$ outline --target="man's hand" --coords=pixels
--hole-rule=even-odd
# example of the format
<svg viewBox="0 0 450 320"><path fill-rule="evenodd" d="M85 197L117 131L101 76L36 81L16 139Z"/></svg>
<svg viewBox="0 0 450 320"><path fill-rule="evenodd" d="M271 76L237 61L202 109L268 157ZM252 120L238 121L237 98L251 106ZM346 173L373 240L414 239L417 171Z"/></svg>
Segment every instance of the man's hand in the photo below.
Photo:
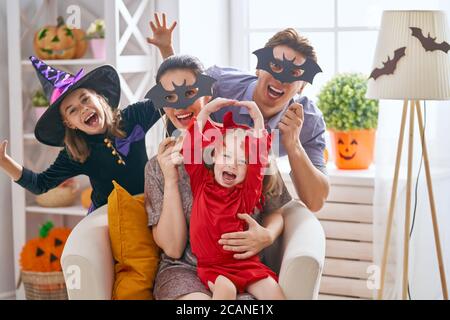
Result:
<svg viewBox="0 0 450 320"><path fill-rule="evenodd" d="M156 46L160 51L164 59L174 54L172 44L172 33L176 26L177 22L173 22L171 26L167 28L167 23L166 16L163 12L162 17L162 25L157 13L154 14L155 22L151 21L150 23L150 27L153 33L153 38L148 37L147 40L148 43Z"/></svg>
<svg viewBox="0 0 450 320"><path fill-rule="evenodd" d="M246 221L248 225L248 230L240 232L235 232L223 234L219 242L223 247L224 250L235 252L234 257L236 259L247 259L257 254L265 248L272 244L274 240L269 230L263 227L248 214L237 214L238 218Z"/></svg>
<svg viewBox="0 0 450 320"><path fill-rule="evenodd" d="M278 127L281 133L281 141L285 148L287 152L300 145L299 137L303 124L304 120L304 116L303 105L296 103L291 104L279 123Z"/></svg>

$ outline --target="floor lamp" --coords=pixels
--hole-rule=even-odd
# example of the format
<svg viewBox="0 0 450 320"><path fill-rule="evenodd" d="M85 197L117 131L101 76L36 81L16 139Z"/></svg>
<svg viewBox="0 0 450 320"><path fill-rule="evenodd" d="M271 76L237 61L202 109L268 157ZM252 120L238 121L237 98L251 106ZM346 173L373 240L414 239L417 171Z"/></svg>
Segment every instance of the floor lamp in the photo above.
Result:
<svg viewBox="0 0 450 320"><path fill-rule="evenodd" d="M402 288L402 299L407 299L408 281L409 238L411 203L412 169L414 129L416 114L418 123L424 161L427 187L437 256L442 290L444 299L448 301L448 292L440 240L431 176L428 152L424 134L424 127L422 114L419 100L450 100L450 36L445 13L441 11L383 11L381 25L378 37L372 72L368 81L367 98L382 99L403 100L403 109L399 134L394 175L388 215L382 260L380 286L378 293L378 299L382 299L385 280L388 252L396 201L398 182L407 114L409 109L408 156L407 178L406 185L406 206L404 230L404 248Z"/></svg>

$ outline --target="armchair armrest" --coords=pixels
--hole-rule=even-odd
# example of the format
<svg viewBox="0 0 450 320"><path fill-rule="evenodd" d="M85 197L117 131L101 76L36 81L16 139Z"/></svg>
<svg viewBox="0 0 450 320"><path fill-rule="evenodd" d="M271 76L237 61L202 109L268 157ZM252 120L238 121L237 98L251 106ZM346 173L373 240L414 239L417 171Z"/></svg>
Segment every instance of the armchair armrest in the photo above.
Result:
<svg viewBox="0 0 450 320"><path fill-rule="evenodd" d="M100 299L107 300L111 299L112 288L114 279L114 261L112 255L108 229L107 207L106 205L93 212L82 220L72 231L67 241L61 258L61 262L63 270L68 293L69 299L73 300L82 299Z"/></svg>
<svg viewBox="0 0 450 320"><path fill-rule="evenodd" d="M325 255L325 237L323 229L318 219L305 207L297 201L292 201L283 207L284 225L284 231L276 243L266 250L264 255L269 266L271 266L275 271L279 271L279 282L285 294L287 299L317 299L320 285L320 281L324 263Z"/></svg>

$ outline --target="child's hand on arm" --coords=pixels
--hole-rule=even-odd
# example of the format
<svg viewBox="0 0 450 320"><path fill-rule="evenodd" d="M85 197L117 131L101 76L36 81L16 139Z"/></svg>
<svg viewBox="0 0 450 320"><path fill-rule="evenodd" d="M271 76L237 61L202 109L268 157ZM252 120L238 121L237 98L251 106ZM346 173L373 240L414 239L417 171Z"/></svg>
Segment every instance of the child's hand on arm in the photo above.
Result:
<svg viewBox="0 0 450 320"><path fill-rule="evenodd" d="M264 119L262 114L259 108L255 102L251 101L241 101L240 103L239 101L239 106L242 106L248 109L249 114L252 119L254 123L254 130L257 135L257 137L260 137L261 130L265 129L264 123Z"/></svg>
<svg viewBox="0 0 450 320"><path fill-rule="evenodd" d="M15 181L19 180L21 178L22 174L22 167L17 163L10 157L8 155L6 152L8 142L9 141L5 140L1 143L0 148L0 167L5 170L8 175Z"/></svg>
<svg viewBox="0 0 450 320"><path fill-rule="evenodd" d="M154 14L155 22L151 21L150 23L150 27L153 33L153 38L148 37L147 40L148 43L156 46L159 50L164 60L165 59L173 55L174 55L174 50L172 44L172 33L178 23L175 20L170 27L167 27L166 15L163 12L162 16L162 25L157 13Z"/></svg>
<svg viewBox="0 0 450 320"><path fill-rule="evenodd" d="M197 116L197 121L199 128L200 132L202 132L205 124L211 114L219 110L224 107L229 106L237 106L239 101L235 100L220 98L216 98L205 105Z"/></svg>

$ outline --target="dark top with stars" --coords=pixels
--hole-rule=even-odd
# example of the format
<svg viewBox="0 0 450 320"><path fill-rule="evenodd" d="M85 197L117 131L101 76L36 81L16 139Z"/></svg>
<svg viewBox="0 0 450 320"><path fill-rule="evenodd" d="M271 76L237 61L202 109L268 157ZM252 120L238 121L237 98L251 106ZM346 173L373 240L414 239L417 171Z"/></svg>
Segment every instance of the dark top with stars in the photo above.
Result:
<svg viewBox="0 0 450 320"><path fill-rule="evenodd" d="M107 199L113 188L112 180L114 180L128 191L132 195L144 193L144 169L148 159L145 144L145 138L131 143L128 155L115 155L111 152L115 150L115 138L110 139L114 148L105 144L106 135L85 135L92 152L83 164L72 160L66 149L62 149L54 163L47 170L38 174L24 168L20 179L15 182L35 194L41 194L57 186L69 178L83 174L88 176L93 189L91 198L93 205L97 208L107 203ZM159 120L160 116L149 99L129 106L122 111L122 130L129 136L134 128L139 125L146 132Z"/></svg>

